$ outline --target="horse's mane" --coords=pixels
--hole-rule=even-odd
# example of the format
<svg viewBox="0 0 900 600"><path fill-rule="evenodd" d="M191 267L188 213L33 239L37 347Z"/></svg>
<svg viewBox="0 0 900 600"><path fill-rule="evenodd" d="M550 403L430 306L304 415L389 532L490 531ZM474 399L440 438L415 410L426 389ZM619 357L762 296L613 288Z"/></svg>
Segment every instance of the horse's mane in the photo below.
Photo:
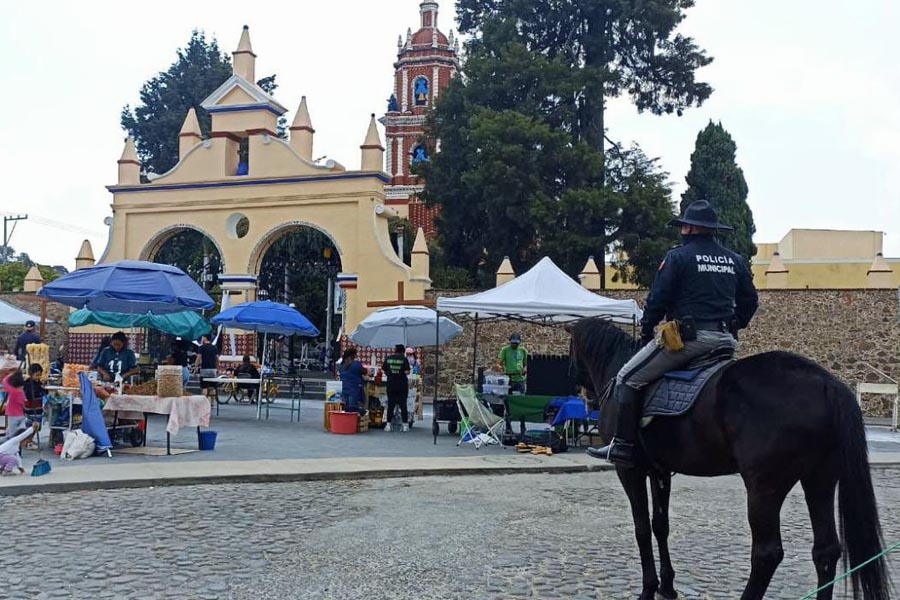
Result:
<svg viewBox="0 0 900 600"><path fill-rule="evenodd" d="M635 339L609 320L596 318L579 320L571 328L574 354L580 359L590 372L596 382L608 382L625 363L634 355L638 345Z"/></svg>

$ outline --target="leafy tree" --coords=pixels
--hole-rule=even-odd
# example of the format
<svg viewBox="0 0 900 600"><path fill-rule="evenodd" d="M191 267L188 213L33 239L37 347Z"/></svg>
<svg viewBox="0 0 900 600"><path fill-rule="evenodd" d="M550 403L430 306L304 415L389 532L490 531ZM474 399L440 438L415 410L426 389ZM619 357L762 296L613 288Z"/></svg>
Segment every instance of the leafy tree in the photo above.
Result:
<svg viewBox="0 0 900 600"><path fill-rule="evenodd" d="M681 211L695 201L706 200L717 210L721 221L733 227L735 231L722 236L723 244L750 260L758 252L752 238L756 231L751 209L747 203L748 187L742 170L736 163L736 145L731 136L722 126L711 121L699 134L691 160L691 168L686 178L689 188L682 194Z"/></svg>
<svg viewBox="0 0 900 600"><path fill-rule="evenodd" d="M20 260L0 265L0 290L7 291L23 290L24 286L24 282L28 272L34 263L27 263ZM39 265L37 266L45 282L48 283L58 278L59 274L52 267Z"/></svg>
<svg viewBox="0 0 900 600"><path fill-rule="evenodd" d="M497 2L484 17L466 25L466 10L478 2L463 0L459 7L464 28L476 35L470 43L463 77L455 80L443 94L428 124L430 138L441 140L441 151L418 170L426 179L425 201L442 206L438 224L439 239L453 266L464 268L483 286L489 286L503 256L509 256L517 270L532 265L540 256L549 255L570 274L577 275L588 255L603 257L608 245L621 251L628 261L620 265L622 279L645 283L670 245L672 232L664 227L673 214L666 175L637 148L606 153L602 139L592 136L584 106L590 92L603 96L623 88L593 89L599 75L550 43L538 44L527 19L540 20L557 8L531 2ZM678 109L697 98L680 95L674 87L664 94L665 83L653 81L654 71L644 91L633 91L640 107L659 112ZM623 68L618 80L636 82L639 75ZM644 94L657 84L656 103ZM516 13L525 4L536 10Z"/></svg>
<svg viewBox="0 0 900 600"><path fill-rule="evenodd" d="M639 110L656 114L681 113L687 107L700 104L710 96L712 87L695 79L696 70L712 61L690 38L676 32L677 28L685 18L685 11L694 5L694 0L553 0L458 0L457 9L460 31L475 36L468 44L470 50L489 44L499 22L515 29L518 38L530 52L546 56L549 60L566 65L572 72L573 89L559 89L556 98L543 98L547 103L565 105L576 119L569 125L594 146L602 148L605 131L605 112L608 99L628 94Z"/></svg>
<svg viewBox="0 0 900 600"><path fill-rule="evenodd" d="M454 266L448 264L444 251L437 239L430 239L428 243L430 258L430 275L432 282L432 289L441 290L473 290L476 286L476 282L467 269Z"/></svg>
<svg viewBox="0 0 900 600"><path fill-rule="evenodd" d="M134 139L145 173L162 174L169 170L178 162L179 148L178 135L190 108L195 108L203 137L209 134L211 123L211 116L200 107L200 103L232 75L231 59L222 53L215 39L208 39L202 31L194 30L186 47L177 50L177 60L165 71L161 72L142 86L140 93L140 105L134 108L125 105L121 114L121 125ZM257 81L258 85L269 93L273 93L277 87L275 74ZM279 120L279 134L283 134L286 122L283 118Z"/></svg>
<svg viewBox="0 0 900 600"><path fill-rule="evenodd" d="M678 230L668 225L673 215L673 209L668 174L660 170L656 160L647 158L639 148L634 146L630 150L616 154L608 163L608 185L623 198L621 211L618 221L618 239L614 245L617 257L624 256L627 260L614 260L615 271L614 280L637 284L642 287L650 287L657 272L660 260L677 242Z"/></svg>

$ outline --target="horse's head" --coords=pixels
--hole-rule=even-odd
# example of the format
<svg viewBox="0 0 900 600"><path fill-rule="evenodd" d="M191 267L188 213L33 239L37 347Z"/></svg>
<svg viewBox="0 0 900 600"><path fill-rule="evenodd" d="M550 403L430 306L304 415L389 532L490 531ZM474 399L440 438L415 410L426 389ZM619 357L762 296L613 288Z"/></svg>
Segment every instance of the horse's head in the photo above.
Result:
<svg viewBox="0 0 900 600"><path fill-rule="evenodd" d="M586 389L591 397L596 398L606 390L607 386L619 370L633 355L637 348L636 340L612 322L604 319L591 318L582 320L566 326L566 330L571 334L570 353L571 366L570 371L577 383Z"/></svg>

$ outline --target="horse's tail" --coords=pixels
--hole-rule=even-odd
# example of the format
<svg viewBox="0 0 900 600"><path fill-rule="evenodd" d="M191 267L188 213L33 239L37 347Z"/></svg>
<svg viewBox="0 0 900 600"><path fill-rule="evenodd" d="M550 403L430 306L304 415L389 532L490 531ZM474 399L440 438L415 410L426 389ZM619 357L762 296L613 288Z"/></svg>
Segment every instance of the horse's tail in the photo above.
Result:
<svg viewBox="0 0 900 600"><path fill-rule="evenodd" d="M879 554L883 547L881 530L871 476L863 416L855 397L849 388L834 379L829 385L837 412L837 430L840 446L839 469L839 508L844 566L855 567ZM861 591L864 600L888 600L890 596L890 586L887 574L887 567L883 557L879 557L852 575L853 598L859 600Z"/></svg>

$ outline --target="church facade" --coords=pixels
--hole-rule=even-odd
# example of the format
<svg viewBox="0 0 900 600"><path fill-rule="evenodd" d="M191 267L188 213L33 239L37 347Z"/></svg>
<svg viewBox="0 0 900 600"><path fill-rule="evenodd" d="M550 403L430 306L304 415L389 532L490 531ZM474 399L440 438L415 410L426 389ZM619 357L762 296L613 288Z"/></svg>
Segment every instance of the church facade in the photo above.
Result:
<svg viewBox="0 0 900 600"><path fill-rule="evenodd" d="M396 300L400 292L406 300L422 301L430 284L427 248L420 230L410 267L393 250L387 218L401 214L386 200L386 191L402 180L385 173L385 151L374 116L360 119L361 169L354 172L331 160L321 164L313 160L314 131L305 96L300 102L287 141L277 135L277 121L288 109L255 84L255 55L246 26L233 56L233 75L201 104L212 117L211 135L203 139L194 109L187 114L179 136L180 160L170 171L142 183L141 166L132 139L127 140L118 165L118 182L108 187L113 196L109 244L99 262L126 260L154 260L159 249L177 233L192 229L211 241L222 260L218 285L233 304L256 299L263 260L270 248L285 235L306 227L322 233L337 252L339 292L345 331L350 331L374 309L371 303ZM82 249L81 267L90 264L90 249Z"/></svg>

